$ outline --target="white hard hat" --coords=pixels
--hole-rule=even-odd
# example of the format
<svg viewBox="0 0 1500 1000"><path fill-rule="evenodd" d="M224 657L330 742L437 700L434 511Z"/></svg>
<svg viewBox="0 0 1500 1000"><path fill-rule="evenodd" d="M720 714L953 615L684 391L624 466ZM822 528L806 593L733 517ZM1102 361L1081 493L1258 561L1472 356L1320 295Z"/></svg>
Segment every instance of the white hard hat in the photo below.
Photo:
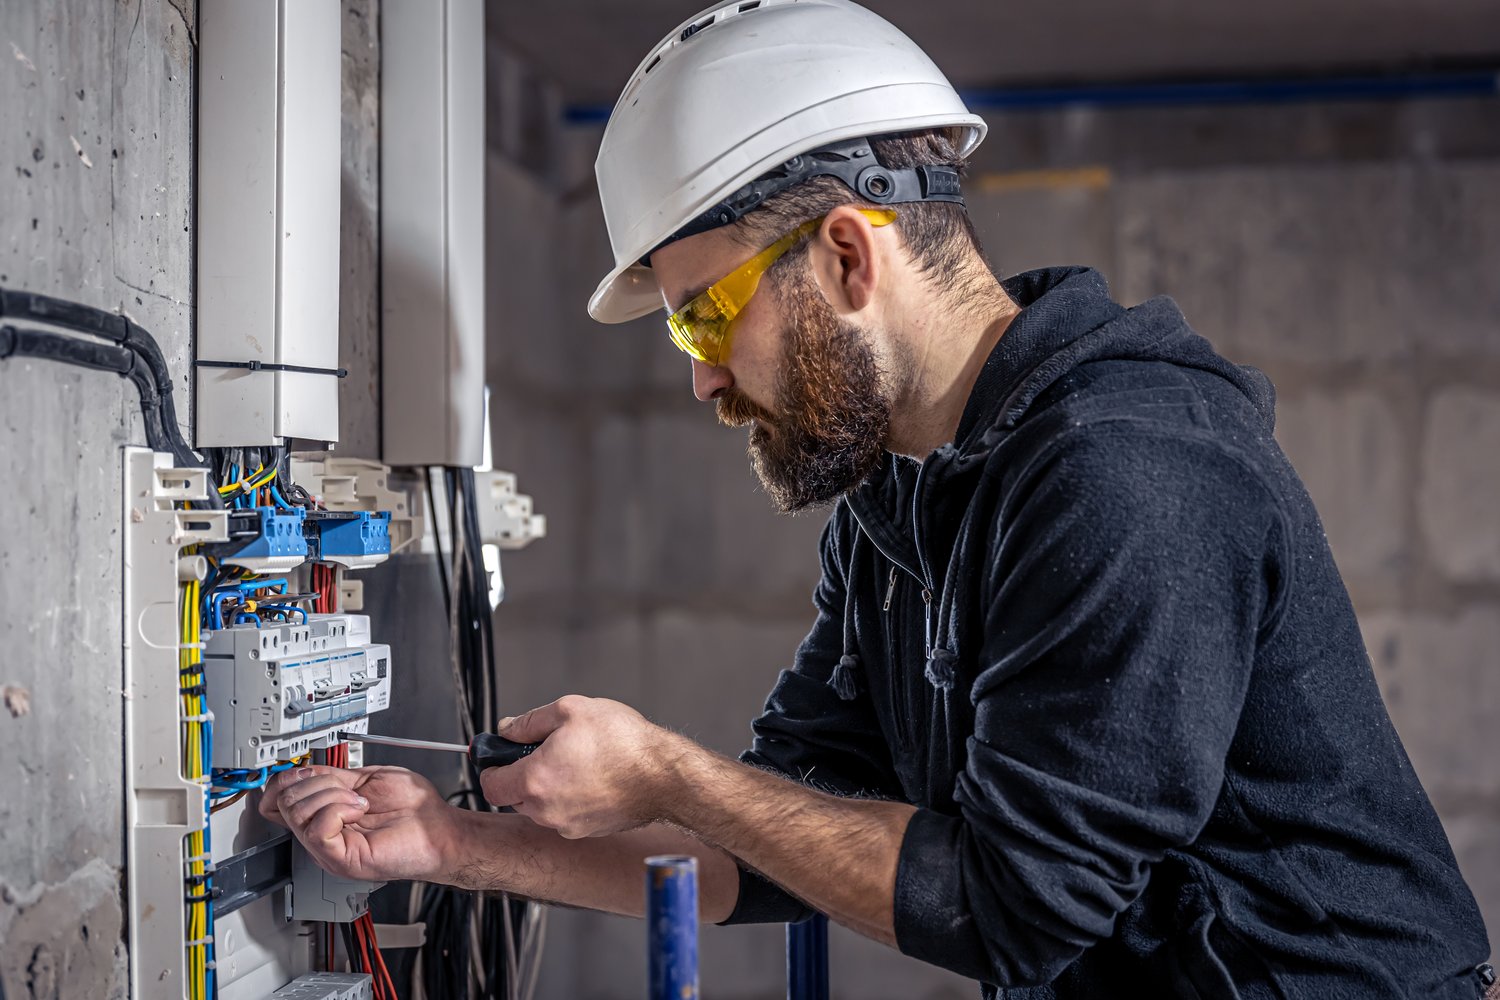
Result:
<svg viewBox="0 0 1500 1000"><path fill-rule="evenodd" d="M612 111L596 161L596 174L615 264L589 301L589 315L604 323L624 322L662 307L660 292L645 259L654 250L744 186L796 156L847 140L912 130L963 128L959 154L966 155L981 142L987 126L969 111L946 78L925 53L889 22L848 0L726 0L683 23L653 49L632 76ZM738 213L712 215L721 223L740 217Z"/></svg>

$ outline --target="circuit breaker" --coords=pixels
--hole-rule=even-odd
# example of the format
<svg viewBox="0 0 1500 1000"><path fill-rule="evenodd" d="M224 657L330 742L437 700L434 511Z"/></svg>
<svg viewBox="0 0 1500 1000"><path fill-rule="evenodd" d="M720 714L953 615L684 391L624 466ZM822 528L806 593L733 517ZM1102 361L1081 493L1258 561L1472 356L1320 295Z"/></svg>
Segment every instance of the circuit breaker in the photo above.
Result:
<svg viewBox="0 0 1500 1000"><path fill-rule="evenodd" d="M372 979L369 975L322 972L316 972L302 976L271 994L271 1000L371 1000L373 993Z"/></svg>
<svg viewBox="0 0 1500 1000"><path fill-rule="evenodd" d="M389 646L370 642L370 620L361 614L308 615L305 622L282 625L241 625L209 632L204 658L209 706L215 720L213 767L239 769L267 767L327 747L338 730L368 732L368 715L388 708L391 688L391 656Z"/></svg>

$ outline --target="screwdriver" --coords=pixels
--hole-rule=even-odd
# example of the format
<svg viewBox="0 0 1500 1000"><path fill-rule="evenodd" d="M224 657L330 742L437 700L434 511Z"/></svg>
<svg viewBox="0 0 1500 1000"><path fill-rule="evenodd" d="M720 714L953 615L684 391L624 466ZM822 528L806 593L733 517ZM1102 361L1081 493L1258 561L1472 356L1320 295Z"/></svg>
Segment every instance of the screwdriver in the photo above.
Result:
<svg viewBox="0 0 1500 1000"><path fill-rule="evenodd" d="M478 770L512 764L526 757L541 745L540 743L518 743L490 733L478 733L469 745L372 735L363 733L341 731L336 734L338 739L416 749L437 750L465 754Z"/></svg>

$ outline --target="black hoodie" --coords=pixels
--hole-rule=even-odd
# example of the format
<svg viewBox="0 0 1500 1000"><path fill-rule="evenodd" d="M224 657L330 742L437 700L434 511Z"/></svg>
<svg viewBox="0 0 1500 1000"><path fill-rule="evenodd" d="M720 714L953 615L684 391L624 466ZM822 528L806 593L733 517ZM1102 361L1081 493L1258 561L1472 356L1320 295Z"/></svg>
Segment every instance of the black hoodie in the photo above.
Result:
<svg viewBox="0 0 1500 1000"><path fill-rule="evenodd" d="M1004 285L1022 309L982 368L955 439L920 463L900 458L838 504L824 534L816 623L772 692L744 760L838 793L900 799L918 806L901 845L894 904L897 942L902 952L985 982L986 997L1342 998L1477 997L1488 945L1477 907L1382 703L1352 608L1309 496L1272 437L1273 388L1262 374L1221 359L1164 297L1127 310L1110 300L1104 279L1085 268L1024 273ZM778 888L746 872L732 922L799 919L809 911Z"/></svg>

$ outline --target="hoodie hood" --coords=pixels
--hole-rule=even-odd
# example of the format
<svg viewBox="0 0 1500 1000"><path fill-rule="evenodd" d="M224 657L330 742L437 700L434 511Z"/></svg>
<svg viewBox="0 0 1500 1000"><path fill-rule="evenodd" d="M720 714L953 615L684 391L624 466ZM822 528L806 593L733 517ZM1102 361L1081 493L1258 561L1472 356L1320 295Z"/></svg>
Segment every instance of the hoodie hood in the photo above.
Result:
<svg viewBox="0 0 1500 1000"><path fill-rule="evenodd" d="M967 500L960 482L976 476L999 445L1029 418L1047 407L1046 392L1079 366L1102 361L1164 362L1213 374L1246 398L1265 423L1268 436L1274 423L1274 390L1269 378L1254 368L1231 364L1190 328L1174 300L1161 295L1129 309L1111 300L1105 277L1089 267L1059 267L1024 272L1002 282L1003 289L1022 307L981 368L952 442L938 449L921 462L892 454L879 473L844 498L848 508L875 549L937 593L956 520Z"/></svg>
<svg viewBox="0 0 1500 1000"><path fill-rule="evenodd" d="M1167 296L1156 297L1130 309L1111 300L1107 282L1099 272L1079 266L1026 271L1001 283L1004 290L1023 308L995 347L977 379L954 438L957 452L966 457L987 454L999 437L1022 421L1042 394L1068 372L1085 363L1104 360L1131 360L1165 362L1208 372L1224 379L1246 396L1269 425L1274 421L1274 390L1267 376L1253 368L1235 365L1218 355L1208 341L1191 330L1176 303Z"/></svg>

